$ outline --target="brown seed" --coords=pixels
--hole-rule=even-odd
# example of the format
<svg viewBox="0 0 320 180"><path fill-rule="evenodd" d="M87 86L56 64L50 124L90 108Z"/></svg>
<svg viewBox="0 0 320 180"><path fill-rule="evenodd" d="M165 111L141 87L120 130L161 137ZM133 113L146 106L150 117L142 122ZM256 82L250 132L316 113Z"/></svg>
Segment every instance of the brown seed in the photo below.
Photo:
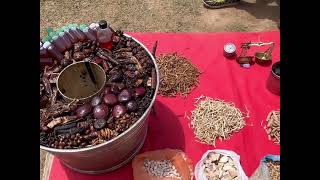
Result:
<svg viewBox="0 0 320 180"><path fill-rule="evenodd" d="M75 137L75 135L73 133L70 138L71 139L73 140Z"/></svg>

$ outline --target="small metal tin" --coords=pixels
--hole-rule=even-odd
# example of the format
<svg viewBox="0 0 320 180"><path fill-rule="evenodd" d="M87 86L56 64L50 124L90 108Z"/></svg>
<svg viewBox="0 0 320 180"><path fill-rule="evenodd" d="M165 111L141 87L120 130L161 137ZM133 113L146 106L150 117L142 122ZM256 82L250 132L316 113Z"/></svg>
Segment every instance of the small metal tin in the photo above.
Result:
<svg viewBox="0 0 320 180"><path fill-rule="evenodd" d="M276 74L275 69L277 68L275 67L280 68L280 61L277 62L272 65L271 71L267 80L267 89L274 94L279 95L280 95L280 75Z"/></svg>
<svg viewBox="0 0 320 180"><path fill-rule="evenodd" d="M232 43L228 43L224 45L224 56L227 57L232 57L236 55L236 46Z"/></svg>

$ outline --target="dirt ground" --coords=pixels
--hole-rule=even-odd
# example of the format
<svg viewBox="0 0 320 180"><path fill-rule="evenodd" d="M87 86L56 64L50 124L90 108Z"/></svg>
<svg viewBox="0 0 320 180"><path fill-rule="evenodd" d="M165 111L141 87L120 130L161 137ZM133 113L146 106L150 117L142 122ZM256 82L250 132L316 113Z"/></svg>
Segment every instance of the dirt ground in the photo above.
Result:
<svg viewBox="0 0 320 180"><path fill-rule="evenodd" d="M207 9L203 7L202 0L128 0L124 1L118 0L92 0L88 1L78 0L40 0L40 23L41 37L45 36L45 30L47 27L58 28L69 23L88 23L102 19L107 20L114 29L120 29L124 31L145 32L211 32L234 31L265 31L277 29L277 24L280 18L280 0L249 0L241 1L239 5L233 7L218 9ZM45 158L45 152L41 152L41 172L43 167L43 163Z"/></svg>

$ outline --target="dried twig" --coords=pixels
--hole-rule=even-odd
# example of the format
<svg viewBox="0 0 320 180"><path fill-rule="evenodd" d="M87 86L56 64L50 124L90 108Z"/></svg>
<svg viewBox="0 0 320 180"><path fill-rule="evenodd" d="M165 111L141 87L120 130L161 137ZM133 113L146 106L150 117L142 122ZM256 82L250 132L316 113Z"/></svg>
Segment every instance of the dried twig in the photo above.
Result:
<svg viewBox="0 0 320 180"><path fill-rule="evenodd" d="M244 127L245 123L244 118L242 112L231 103L227 103L221 100L213 99L209 97L205 97L205 99L196 104L196 108L192 112L192 117L191 124L195 134L198 139L203 143L210 144L215 146L215 142L216 138L220 137L225 140L230 138L231 134L238 131Z"/></svg>
<svg viewBox="0 0 320 180"><path fill-rule="evenodd" d="M165 96L175 96L178 94L185 96L190 93L193 88L197 86L199 82L198 79L200 72L189 60L184 57L178 56L176 52L172 54L168 54L159 56L156 60L159 66L160 74L160 83L159 94Z"/></svg>
<svg viewBox="0 0 320 180"><path fill-rule="evenodd" d="M268 138L273 140L276 144L280 144L280 111L272 111L268 114L267 119L267 128Z"/></svg>
<svg viewBox="0 0 320 180"><path fill-rule="evenodd" d="M267 165L268 167L269 173L271 180L280 180L280 161L267 161Z"/></svg>

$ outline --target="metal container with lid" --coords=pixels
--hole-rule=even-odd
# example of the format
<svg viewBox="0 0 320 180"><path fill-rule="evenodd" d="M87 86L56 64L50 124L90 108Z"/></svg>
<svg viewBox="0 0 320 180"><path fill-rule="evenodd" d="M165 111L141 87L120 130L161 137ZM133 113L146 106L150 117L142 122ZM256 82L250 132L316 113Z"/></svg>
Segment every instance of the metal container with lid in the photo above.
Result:
<svg viewBox="0 0 320 180"><path fill-rule="evenodd" d="M109 172L117 169L129 162L139 151L142 147L146 138L147 134L148 125L147 118L155 101L159 86L159 69L156 63L155 59L149 51L144 45L134 38L131 38L143 47L146 51L154 64L156 72L157 77L156 88L151 102L149 106L139 120L129 128L118 136L108 141L98 145L90 147L78 149L58 149L47 147L40 145L40 149L44 150L52 154L57 157L60 161L68 167L76 171L81 173L92 174L96 174ZM124 36L132 37L128 35Z"/></svg>
<svg viewBox="0 0 320 180"><path fill-rule="evenodd" d="M280 61L277 62L272 65L272 67L271 71L267 80L267 89L274 94L279 95L280 95Z"/></svg>

